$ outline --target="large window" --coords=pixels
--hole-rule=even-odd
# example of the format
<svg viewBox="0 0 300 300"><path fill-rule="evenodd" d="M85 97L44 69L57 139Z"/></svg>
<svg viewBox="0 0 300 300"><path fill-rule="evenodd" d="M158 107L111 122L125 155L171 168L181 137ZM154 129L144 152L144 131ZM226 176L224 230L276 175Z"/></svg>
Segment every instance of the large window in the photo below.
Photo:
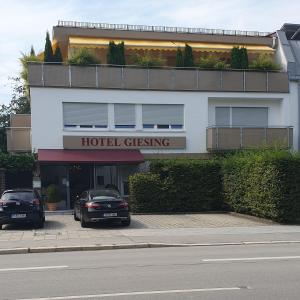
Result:
<svg viewBox="0 0 300 300"><path fill-rule="evenodd" d="M107 104L91 103L63 103L63 120L65 128L108 128L108 108Z"/></svg>
<svg viewBox="0 0 300 300"><path fill-rule="evenodd" d="M114 112L115 128L122 128L126 129L131 128L135 128L136 123L135 120L135 105L133 104L115 104L114 107Z"/></svg>
<svg viewBox="0 0 300 300"><path fill-rule="evenodd" d="M216 107L215 112L215 122L216 126L233 126L252 127L268 127L268 107Z"/></svg>
<svg viewBox="0 0 300 300"><path fill-rule="evenodd" d="M184 124L184 105L164 105L166 104L160 105L146 104L142 106L142 120L144 129L182 129Z"/></svg>

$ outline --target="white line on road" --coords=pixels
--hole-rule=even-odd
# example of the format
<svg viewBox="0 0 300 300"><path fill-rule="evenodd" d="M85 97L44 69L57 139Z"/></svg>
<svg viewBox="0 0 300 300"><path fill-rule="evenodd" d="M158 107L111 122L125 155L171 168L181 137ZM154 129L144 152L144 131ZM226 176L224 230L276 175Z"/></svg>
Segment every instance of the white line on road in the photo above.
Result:
<svg viewBox="0 0 300 300"><path fill-rule="evenodd" d="M141 295L165 294L189 293L208 292L227 291L231 291L240 290L244 288L238 287L229 287L227 288L211 288L197 289L175 290L146 291L136 292L117 293L105 294L84 295L72 296L49 297L43 298L17 299L20 300L60 300L81 299L97 298L114 297L130 296Z"/></svg>
<svg viewBox="0 0 300 300"><path fill-rule="evenodd" d="M239 258L229 258L211 259L202 259L203 262L218 262L235 261L253 261L270 260L279 260L296 259L300 259L300 256L281 256L279 257L263 257Z"/></svg>
<svg viewBox="0 0 300 300"><path fill-rule="evenodd" d="M10 268L0 269L0 272L17 271L22 271L35 270L52 269L57 269L68 268L68 266L42 266L40 267L32 267L16 268Z"/></svg>

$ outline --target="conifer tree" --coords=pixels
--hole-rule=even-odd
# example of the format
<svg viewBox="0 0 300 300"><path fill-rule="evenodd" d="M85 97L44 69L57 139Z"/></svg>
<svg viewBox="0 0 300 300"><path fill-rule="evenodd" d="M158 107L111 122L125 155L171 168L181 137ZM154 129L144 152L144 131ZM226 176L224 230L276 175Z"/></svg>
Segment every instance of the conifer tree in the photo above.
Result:
<svg viewBox="0 0 300 300"><path fill-rule="evenodd" d="M35 51L33 47L34 46L31 46L30 55L31 56L35 57L36 56Z"/></svg>
<svg viewBox="0 0 300 300"><path fill-rule="evenodd" d="M118 61L115 63L118 65L125 65L125 52L124 43L123 41L117 45L118 51L117 50L118 54Z"/></svg>
<svg viewBox="0 0 300 300"><path fill-rule="evenodd" d="M53 57L53 61L56 62L62 62L63 60L62 54L60 48L58 44L57 46L54 53Z"/></svg>
<svg viewBox="0 0 300 300"><path fill-rule="evenodd" d="M194 63L193 52L192 47L187 44L185 45L184 56L184 67L194 67Z"/></svg>
<svg viewBox="0 0 300 300"><path fill-rule="evenodd" d="M116 64L116 51L117 53L116 44L113 42L115 41L110 41L108 46L107 59L107 64Z"/></svg>
<svg viewBox="0 0 300 300"><path fill-rule="evenodd" d="M179 48L178 47L176 54L176 67L184 67L184 60L182 50Z"/></svg>
<svg viewBox="0 0 300 300"><path fill-rule="evenodd" d="M248 56L247 49L244 47L243 46L240 50L241 60L241 69L248 69L249 67Z"/></svg>
<svg viewBox="0 0 300 300"><path fill-rule="evenodd" d="M44 62L52 62L53 60L53 54L52 45L50 39L49 33L47 30L46 37L45 47L44 54Z"/></svg>

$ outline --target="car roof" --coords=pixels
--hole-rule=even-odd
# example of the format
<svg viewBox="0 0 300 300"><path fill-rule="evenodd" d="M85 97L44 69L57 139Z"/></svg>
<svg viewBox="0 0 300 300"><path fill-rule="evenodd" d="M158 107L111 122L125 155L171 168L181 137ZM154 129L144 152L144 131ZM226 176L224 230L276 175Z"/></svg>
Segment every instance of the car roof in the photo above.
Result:
<svg viewBox="0 0 300 300"><path fill-rule="evenodd" d="M92 193L104 191L107 192L118 193L119 195L119 192L117 190L113 189L91 189L86 192Z"/></svg>
<svg viewBox="0 0 300 300"><path fill-rule="evenodd" d="M35 192L33 191L35 190L31 189L22 188L24 189L19 188L21 189L9 189L4 191L3 194L7 193L16 192Z"/></svg>

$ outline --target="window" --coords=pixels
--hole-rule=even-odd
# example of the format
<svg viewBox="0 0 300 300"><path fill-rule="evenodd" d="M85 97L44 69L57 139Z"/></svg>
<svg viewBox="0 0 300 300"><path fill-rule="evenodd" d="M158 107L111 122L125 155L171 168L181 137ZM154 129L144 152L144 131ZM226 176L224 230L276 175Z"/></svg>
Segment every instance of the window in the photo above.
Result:
<svg viewBox="0 0 300 300"><path fill-rule="evenodd" d="M178 130L183 129L184 119L184 105L172 105L174 104L166 105L165 104L159 105L146 104L142 106L142 112L143 128L146 129L169 130L169 129Z"/></svg>
<svg viewBox="0 0 300 300"><path fill-rule="evenodd" d="M232 126L253 127L268 127L268 107L216 107L215 112L215 122L216 126Z"/></svg>
<svg viewBox="0 0 300 300"><path fill-rule="evenodd" d="M126 129L131 128L135 128L135 123L136 125L135 118L135 105L133 104L115 104L114 107L115 128L122 128Z"/></svg>
<svg viewBox="0 0 300 300"><path fill-rule="evenodd" d="M63 103L63 120L65 128L108 128L108 109L107 104L93 103Z"/></svg>

